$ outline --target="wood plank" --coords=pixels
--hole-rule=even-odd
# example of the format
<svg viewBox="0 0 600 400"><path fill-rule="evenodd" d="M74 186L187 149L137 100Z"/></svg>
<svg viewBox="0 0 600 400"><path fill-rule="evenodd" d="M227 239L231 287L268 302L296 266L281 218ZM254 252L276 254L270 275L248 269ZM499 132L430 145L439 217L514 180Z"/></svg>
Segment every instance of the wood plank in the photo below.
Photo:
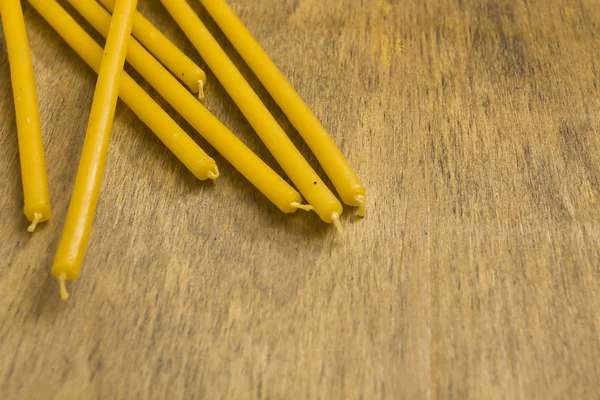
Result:
<svg viewBox="0 0 600 400"><path fill-rule="evenodd" d="M600 190L600 53L600 11L595 0L489 0L404 0L265 0L258 2L231 0L231 5L329 129L368 189L368 218L356 219L348 208L342 218L348 234L341 240L313 214L282 215L150 90L152 94L218 163L222 175L216 183L198 182L123 105L119 106L96 220L81 279L72 286L72 300L62 303L49 271L68 204L93 93L95 76L25 2L24 6L37 80L55 218L32 236L25 231L10 76L2 36L0 50L0 358L0 398L257 398L524 398L594 398L600 396L600 221L598 209ZM212 74L208 73L206 106L276 170L281 171ZM318 168L308 149L199 4L190 1L309 161ZM139 9L204 68L205 64L157 2L140 2Z"/></svg>

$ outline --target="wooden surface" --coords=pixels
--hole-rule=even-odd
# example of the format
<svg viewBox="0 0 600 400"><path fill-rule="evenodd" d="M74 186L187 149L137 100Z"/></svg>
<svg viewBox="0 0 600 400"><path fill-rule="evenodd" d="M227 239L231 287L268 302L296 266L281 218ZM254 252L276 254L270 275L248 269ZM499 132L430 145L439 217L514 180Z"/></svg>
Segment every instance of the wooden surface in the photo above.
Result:
<svg viewBox="0 0 600 400"><path fill-rule="evenodd" d="M32 235L25 231L13 107L5 48L0 50L0 399L220 399L402 399L438 398L467 399L591 399L600 397L600 8L597 0L261 0L230 2L332 134L369 190L368 218L359 221L348 208L342 219L348 234L341 240L313 214L282 215L186 124L177 119L218 162L222 175L215 184L198 182L122 104L118 110L97 216L81 279L72 286L72 300L62 303L49 271L70 196L95 82L95 76L26 3L25 9L38 86L55 218ZM275 163L217 81L209 73L206 106L273 167ZM158 3L141 0L139 8L202 66L201 60ZM191 1L307 157L306 147L197 3Z"/></svg>

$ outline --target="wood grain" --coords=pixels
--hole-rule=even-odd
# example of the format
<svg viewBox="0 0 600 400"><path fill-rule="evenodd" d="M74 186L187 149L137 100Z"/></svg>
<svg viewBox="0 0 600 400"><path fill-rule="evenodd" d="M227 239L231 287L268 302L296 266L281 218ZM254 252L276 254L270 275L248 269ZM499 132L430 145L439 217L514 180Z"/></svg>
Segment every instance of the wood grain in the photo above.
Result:
<svg viewBox="0 0 600 400"><path fill-rule="evenodd" d="M0 47L0 399L69 398L161 399L226 398L372 399L379 398L567 399L600 397L600 38L600 11L597 0L328 0L231 0L231 5L322 120L362 179L369 194L368 219L356 220L348 209L342 220L348 232L342 241L312 214L283 215L271 205L197 135L198 142L218 161L222 176L215 184L197 182L125 106L119 106L96 220L81 279L72 286L72 300L62 304L49 272L72 188L95 82L94 75L28 5L24 4L37 81L55 218L32 236L25 231L13 107L5 48ZM206 106L273 167L278 168L213 75L209 73ZM197 2L192 3L305 155L315 164L306 147ZM198 55L156 1L140 2L140 9L201 65ZM194 130L177 118L191 135Z"/></svg>

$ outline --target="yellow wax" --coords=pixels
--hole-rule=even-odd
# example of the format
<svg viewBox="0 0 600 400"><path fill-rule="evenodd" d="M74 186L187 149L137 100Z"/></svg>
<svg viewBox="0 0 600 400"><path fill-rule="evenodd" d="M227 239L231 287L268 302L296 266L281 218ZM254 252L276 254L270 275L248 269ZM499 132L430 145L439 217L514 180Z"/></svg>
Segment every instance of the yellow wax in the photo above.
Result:
<svg viewBox="0 0 600 400"><path fill-rule="evenodd" d="M0 0L0 11L9 60L14 98L22 181L24 200L24 212L27 218L31 223L28 230L33 233L37 224L48 220L51 216L51 210L39 112L31 57L20 0Z"/></svg>
<svg viewBox="0 0 600 400"><path fill-rule="evenodd" d="M215 179L219 174L215 161L204 152L187 133L180 128L177 124L130 76L123 72L122 74L119 95L124 102L156 135L183 164L200 180ZM32 5L60 35L84 60L94 71L98 72L102 57L102 49L77 23L72 17L53 0L29 0Z"/></svg>
<svg viewBox="0 0 600 400"><path fill-rule="evenodd" d="M93 222L113 123L121 78L137 0L118 0L116 6L100 67L87 129L74 187L62 235L54 261L52 272L61 282L64 287L64 279L73 280L78 278Z"/></svg>
<svg viewBox="0 0 600 400"><path fill-rule="evenodd" d="M325 129L306 104L229 6L225 0L199 0L211 16L280 107L311 149L343 200L346 204L359 207L359 215L364 216L365 200L365 190L340 150Z"/></svg>
<svg viewBox="0 0 600 400"><path fill-rule="evenodd" d="M206 82L206 76L204 71L198 66L167 38L149 21L140 13L137 12L134 18L132 33L142 44L148 48L153 55L177 77L189 87L194 93L198 93L201 99L204 97L203 88ZM114 10L115 0L99 0L106 8L112 12Z"/></svg>
<svg viewBox="0 0 600 400"><path fill-rule="evenodd" d="M321 219L329 223L335 222L337 226L339 216L342 212L342 205L323 182L297 149L228 57L185 0L160 0L195 47L230 95L274 157Z"/></svg>
<svg viewBox="0 0 600 400"><path fill-rule="evenodd" d="M131 37L128 48L127 60L154 88L163 97L220 153L241 173L283 212L292 213L299 208L306 209L300 203L302 199L299 193L293 188L249 149L217 119L191 94L170 74L164 69L156 59L135 40ZM103 35L107 34L110 19L110 15L94 1L88 0L68 0L83 17Z"/></svg>

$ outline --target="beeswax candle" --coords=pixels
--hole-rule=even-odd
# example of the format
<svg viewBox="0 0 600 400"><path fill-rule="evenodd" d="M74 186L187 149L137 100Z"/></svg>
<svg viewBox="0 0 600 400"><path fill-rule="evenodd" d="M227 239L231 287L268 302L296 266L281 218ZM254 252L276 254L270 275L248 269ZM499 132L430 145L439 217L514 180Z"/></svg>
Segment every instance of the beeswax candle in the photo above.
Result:
<svg viewBox="0 0 600 400"><path fill-rule="evenodd" d="M132 26L133 17L138 0L118 0L115 8L98 75L97 83L77 174L64 228L54 261L52 273L61 283L61 297L65 300L69 297L65 289L65 280L73 280L78 278L93 223L108 147L117 101L119 87Z"/></svg>
<svg viewBox="0 0 600 400"><path fill-rule="evenodd" d="M31 223L28 228L28 232L33 232L38 223L46 221L51 217L51 210L40 119L31 56L20 0L0 0L0 12L7 49L10 68L15 110L24 202L24 212L27 218Z"/></svg>

